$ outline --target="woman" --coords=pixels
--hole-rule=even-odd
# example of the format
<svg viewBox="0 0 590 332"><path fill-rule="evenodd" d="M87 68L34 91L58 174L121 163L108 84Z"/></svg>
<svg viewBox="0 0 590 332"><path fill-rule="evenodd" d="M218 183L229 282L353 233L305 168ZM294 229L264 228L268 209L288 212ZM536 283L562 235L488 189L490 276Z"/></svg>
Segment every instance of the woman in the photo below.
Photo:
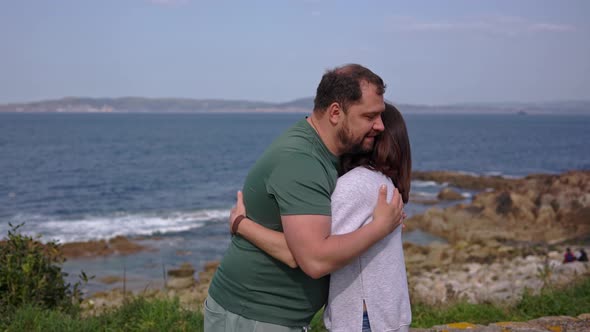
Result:
<svg viewBox="0 0 590 332"><path fill-rule="evenodd" d="M394 232L377 243L362 255L354 259L341 269L331 274L328 303L324 313L324 321L327 328L332 331L407 331L411 322L411 314L401 235L401 229L397 228ZM356 155L346 155L341 158L341 176L331 197L332 205L332 234L343 234L351 232L371 221L374 207L377 201L377 190L383 183L387 183L390 196L395 186L401 194L404 203L408 202L410 188L411 168L411 153L407 129L401 113L392 105L386 103L386 108L382 115L385 130L378 138L371 153ZM230 228L272 256L292 267L297 266L282 233L273 231L253 222L246 222L236 227L230 223ZM239 204L232 211L232 215L245 214L243 205ZM238 192L238 203L242 195Z"/></svg>

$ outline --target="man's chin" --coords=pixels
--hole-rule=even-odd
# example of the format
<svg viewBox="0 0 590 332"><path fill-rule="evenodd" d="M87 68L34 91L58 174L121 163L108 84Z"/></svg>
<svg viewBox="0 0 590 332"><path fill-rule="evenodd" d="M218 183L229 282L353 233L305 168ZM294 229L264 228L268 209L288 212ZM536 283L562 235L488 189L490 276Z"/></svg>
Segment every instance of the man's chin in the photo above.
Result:
<svg viewBox="0 0 590 332"><path fill-rule="evenodd" d="M352 153L357 154L362 154L371 152L373 149L373 144L369 145L363 144L364 145L359 145L354 149L353 150L354 152Z"/></svg>
<svg viewBox="0 0 590 332"><path fill-rule="evenodd" d="M371 138L372 139L365 139L361 147L361 151L364 152L369 152L373 150L375 144L375 140Z"/></svg>
<svg viewBox="0 0 590 332"><path fill-rule="evenodd" d="M363 141L355 145L350 146L349 150L348 148L348 153L353 154L358 154L371 152L373 150L375 141L373 140L375 139L363 139Z"/></svg>

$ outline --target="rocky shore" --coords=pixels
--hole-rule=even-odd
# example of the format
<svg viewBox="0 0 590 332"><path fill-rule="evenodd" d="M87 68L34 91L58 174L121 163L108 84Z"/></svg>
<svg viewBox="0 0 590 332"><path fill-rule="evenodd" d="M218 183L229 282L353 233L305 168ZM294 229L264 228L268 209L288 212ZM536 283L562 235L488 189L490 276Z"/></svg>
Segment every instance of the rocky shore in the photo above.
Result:
<svg viewBox="0 0 590 332"><path fill-rule="evenodd" d="M453 243L460 241L479 241L484 243L491 240L548 244L552 244L581 239L590 238L590 171L573 171L558 175L533 175L519 180L503 180L498 185L500 189L487 189L476 195L470 204L459 204L445 209L433 208L421 215L414 216L406 221L407 230L420 229L444 238ZM437 180L452 183L454 176L436 178ZM472 185L477 182L472 178L466 185ZM489 185L487 178L483 178L483 185Z"/></svg>
<svg viewBox="0 0 590 332"><path fill-rule="evenodd" d="M123 236L118 236L108 240L100 240L81 242L73 242L62 244L62 254L68 259L85 258L106 256L115 255L128 255L137 253L142 251L151 250L151 248L141 245L134 241Z"/></svg>
<svg viewBox="0 0 590 332"><path fill-rule="evenodd" d="M418 229L434 234L448 241L424 246L403 244L412 301L434 305L462 300L472 303L497 303L509 305L518 300L526 289L534 293L546 286L564 286L581 279L590 277L590 265L586 262L562 263L563 253L568 246L575 250L590 244L590 171L573 171L557 175L533 175L520 179L507 179L496 177L478 177L460 173L444 172L416 172L416 179L446 183L453 187L481 190L467 203L463 202L444 209L434 207L421 214L406 220L406 231ZM151 298L177 296L183 304L196 310L206 298L208 285L218 263L211 262L195 277L193 266L179 267L177 272L168 271L167 288L141 291L140 296ZM491 324L487 326L455 325L435 327L427 331L449 331L471 327L481 331L575 331L590 330L590 321L588 315L580 317L550 318L528 322ZM108 307L120 305L131 294L116 290L94 294L85 301L88 314L96 314ZM442 200L460 199L447 191L438 196Z"/></svg>
<svg viewBox="0 0 590 332"><path fill-rule="evenodd" d="M549 250L545 247L521 247L504 245L498 242L478 243L469 243L462 241L454 244L438 244L427 246L404 245L410 291L412 300L432 305L446 303L450 301L462 300L472 303L488 303L511 304L519 300L526 288L536 295L544 286L565 286L590 275L590 264L581 262L562 264L564 247L557 246Z"/></svg>
<svg viewBox="0 0 590 332"><path fill-rule="evenodd" d="M495 302L510 302L518 300L526 287L536 293L545 285L567 285L575 280L590 275L590 265L580 262L562 264L563 254L568 245L574 247L587 245L590 237L590 171L573 171L558 175L532 175L522 179L481 178L447 172L435 172L423 175L424 179L453 183L458 187L487 188L474 196L471 203L454 205L445 209L431 208L425 213L406 220L406 230L420 229L446 239L449 244L435 244L422 247L408 244L404 246L411 293L414 300L431 304L442 303L456 299L463 299L472 303Z"/></svg>

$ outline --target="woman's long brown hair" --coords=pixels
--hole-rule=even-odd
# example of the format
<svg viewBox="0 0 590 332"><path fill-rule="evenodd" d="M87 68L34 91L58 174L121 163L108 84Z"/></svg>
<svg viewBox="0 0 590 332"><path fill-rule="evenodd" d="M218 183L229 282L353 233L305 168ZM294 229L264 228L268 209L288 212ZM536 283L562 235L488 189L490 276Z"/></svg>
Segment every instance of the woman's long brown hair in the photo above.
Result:
<svg viewBox="0 0 590 332"><path fill-rule="evenodd" d="M346 154L342 156L340 169L341 175L356 167L361 166L378 171L391 178L394 184L401 194L404 203L408 203L410 190L412 162L411 159L411 151L408 133L406 125L402 115L396 107L387 103L385 110L382 114L382 119L385 129L377 138L373 151L362 154Z"/></svg>

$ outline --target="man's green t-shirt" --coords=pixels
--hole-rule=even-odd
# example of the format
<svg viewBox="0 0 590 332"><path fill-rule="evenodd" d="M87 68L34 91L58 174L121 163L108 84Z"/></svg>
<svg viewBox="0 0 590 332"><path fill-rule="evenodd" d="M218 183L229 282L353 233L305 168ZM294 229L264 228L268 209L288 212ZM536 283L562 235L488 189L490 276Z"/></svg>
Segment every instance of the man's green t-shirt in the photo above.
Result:
<svg viewBox="0 0 590 332"><path fill-rule="evenodd" d="M330 197L335 188L337 177L338 158L329 151L315 131L306 120L301 120L274 141L250 171L244 183L243 196L248 218L268 228L282 232L281 215L331 215ZM329 276L315 280L308 276L300 268L293 269L268 255L245 239L235 235L210 285L209 295L227 310L250 319L287 326L307 326L314 315L325 303L327 299Z"/></svg>

